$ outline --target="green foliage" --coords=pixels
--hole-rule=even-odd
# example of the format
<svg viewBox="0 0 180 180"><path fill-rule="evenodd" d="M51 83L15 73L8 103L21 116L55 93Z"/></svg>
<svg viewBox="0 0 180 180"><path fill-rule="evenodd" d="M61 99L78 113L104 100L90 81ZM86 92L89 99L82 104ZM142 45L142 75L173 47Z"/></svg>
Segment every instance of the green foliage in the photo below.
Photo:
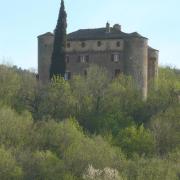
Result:
<svg viewBox="0 0 180 180"><path fill-rule="evenodd" d="M23 173L21 167L18 166L18 164L10 151L5 149L6 148L2 147L0 149L0 179L5 180L7 180L11 179L15 180L18 179L16 180L22 179L23 175Z"/></svg>
<svg viewBox="0 0 180 180"><path fill-rule="evenodd" d="M39 145L39 149L46 150L51 149L51 151L57 154L58 154L59 157L62 157L67 148L74 142L80 143L79 142L82 136L84 136L81 132L81 131L77 126L73 119L69 119L60 123L54 122L56 121L51 120L47 122L38 123L36 127L37 128L36 133L36 143L38 147Z"/></svg>
<svg viewBox="0 0 180 180"><path fill-rule="evenodd" d="M72 115L73 116L75 112L74 111L76 100L72 95L71 90L69 83L62 78L60 77L54 77L54 78L50 84L43 90L45 91L41 91L40 99L41 99L38 105L38 117L46 119L51 118L53 118L59 121Z"/></svg>
<svg viewBox="0 0 180 180"><path fill-rule="evenodd" d="M163 180L178 180L178 169L176 168L175 167L173 162L168 160L156 158L148 159L136 157L135 159L127 161L124 166L122 170L123 172L126 176L128 180Z"/></svg>
<svg viewBox="0 0 180 180"><path fill-rule="evenodd" d="M63 178L63 164L60 160L56 155L49 151L43 152L38 151L34 153L32 159L33 157L33 163L32 165L34 169L33 176L34 174L33 179L44 179L53 180L57 180L61 179L62 176Z"/></svg>
<svg viewBox="0 0 180 180"><path fill-rule="evenodd" d="M66 33L67 23L66 21L67 15L65 11L64 2L64 0L61 0L61 6L57 23L54 34L55 34L54 38L54 42L52 56L50 70L50 79L52 79L54 75L55 76L60 76L64 77L66 68L66 55L65 51L66 45Z"/></svg>
<svg viewBox="0 0 180 180"><path fill-rule="evenodd" d="M85 78L81 76L74 76L71 82L70 83L71 88L72 92L72 95L76 98L75 111L76 115L79 119L83 119L83 117L90 113L93 109L93 96L90 94L89 89L87 86L87 83L86 78Z"/></svg>
<svg viewBox="0 0 180 180"><path fill-rule="evenodd" d="M50 121L45 123L40 123L42 124L36 128L38 128L37 133L36 139L39 147L39 149L46 150L50 149L52 152L56 153L58 157L63 159L66 167L68 167L68 172L75 173L78 177L82 173L89 164L93 164L96 167L101 167L99 168L106 167L107 164L111 167L119 160L124 157L119 151L119 153L100 137L92 138L85 136L82 130L74 119L69 119L64 122L58 123Z"/></svg>
<svg viewBox="0 0 180 180"><path fill-rule="evenodd" d="M152 155L154 152L155 146L155 142L153 137L150 131L145 129L142 124L140 127L133 126L131 127L126 128L120 131L117 137L116 138L116 142L128 156L132 156L135 152L136 153L139 155Z"/></svg>
<svg viewBox="0 0 180 180"><path fill-rule="evenodd" d="M161 68L158 85L150 90L147 101L142 101L141 97L132 79L122 75L111 81L108 77L106 70L92 64L87 71L87 76L74 76L71 81L65 81L62 77L56 76L45 87L38 84L34 74L27 71L23 71L14 67L0 66L0 80L1 84L0 91L0 179L23 179L27 180L36 179L44 179L81 180L85 177L89 178L96 177L100 179L112 179L113 172L115 172L117 179L131 180L178 179L180 176L180 144L179 121L180 117L179 90L179 72L172 69L166 68ZM93 167L90 171L88 167Z"/></svg>
<svg viewBox="0 0 180 180"><path fill-rule="evenodd" d="M6 104L10 106L13 104L14 98L16 95L20 87L20 79L18 75L12 68L4 66L5 65L0 65L0 104Z"/></svg>
<svg viewBox="0 0 180 180"><path fill-rule="evenodd" d="M141 104L141 96L139 92L137 91L136 86L134 82L131 77L122 75L120 75L114 80L109 85L106 92L105 96L105 100L104 107L106 111L115 112L120 111L125 112L128 114L132 114L136 108L138 108L140 102Z"/></svg>
<svg viewBox="0 0 180 180"><path fill-rule="evenodd" d="M90 95L93 97L94 111L97 112L101 111L102 101L104 98L105 91L107 87L109 82L110 82L109 78L108 73L105 69L96 65L91 65L88 69L87 71L86 84L85 84L87 87Z"/></svg>
<svg viewBox="0 0 180 180"><path fill-rule="evenodd" d="M19 80L20 80L19 84L20 86L15 97L15 99L13 103L13 108L15 108L17 112L22 112L25 110L27 110L34 114L35 112L36 114L38 103L38 83L35 77L35 74L33 74L29 72L25 72L23 73L19 73Z"/></svg>
<svg viewBox="0 0 180 180"><path fill-rule="evenodd" d="M20 116L15 112L12 110L8 108L1 108L0 111L0 125L1 123L0 130L0 144L2 144L8 147L12 146L13 147L20 147L25 146L23 147L30 145L31 141L31 133L33 133L32 126L33 128L33 122L31 117L29 113L25 112Z"/></svg>
<svg viewBox="0 0 180 180"><path fill-rule="evenodd" d="M179 103L180 85L180 74L177 74L176 71L173 70L169 68L160 68L159 71L159 76L157 80L155 88L150 89L147 101L146 102L142 107L142 108L136 111L136 114L139 120L144 123L148 123L152 117L158 114L158 113L166 111L169 107L174 106Z"/></svg>
<svg viewBox="0 0 180 180"><path fill-rule="evenodd" d="M178 105L169 108L164 112L160 113L156 116L152 118L150 125L154 136L156 140L156 144L157 152L162 155L172 151L173 150L177 148L180 148L180 104L176 104Z"/></svg>
<svg viewBox="0 0 180 180"><path fill-rule="evenodd" d="M91 65L87 70L87 76L85 77L75 76L71 83L72 92L76 98L76 116L82 126L86 128L90 131L92 132L96 131L97 123L96 118L98 115L103 113L103 105L105 96L105 92L109 82L110 82L109 78L108 73L104 68L99 67L96 65Z"/></svg>
<svg viewBox="0 0 180 180"><path fill-rule="evenodd" d="M123 129L127 127L135 125L135 124L132 117L127 115L122 112L118 111L120 112L109 113L105 113L99 117L96 116L94 120L96 125L97 132L103 133L106 134L108 132L113 134L113 136L116 136L118 134L120 129Z"/></svg>

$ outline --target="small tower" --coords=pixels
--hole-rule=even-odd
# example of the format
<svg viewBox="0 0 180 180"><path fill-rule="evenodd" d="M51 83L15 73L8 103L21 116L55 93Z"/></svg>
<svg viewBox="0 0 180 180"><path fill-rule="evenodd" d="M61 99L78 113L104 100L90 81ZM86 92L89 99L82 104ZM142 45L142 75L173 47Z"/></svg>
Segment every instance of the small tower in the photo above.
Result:
<svg viewBox="0 0 180 180"><path fill-rule="evenodd" d="M132 76L132 77L135 81L139 90L140 90L142 95L145 100L147 96L148 86L147 88L148 80L148 39L142 36L135 32L136 33L131 33L127 39L125 41L125 74Z"/></svg>
<svg viewBox="0 0 180 180"><path fill-rule="evenodd" d="M45 84L48 82L49 82L49 71L51 60L52 50L52 46L54 39L54 35L51 33L49 32L42 35L38 36L38 71L39 79L40 83Z"/></svg>

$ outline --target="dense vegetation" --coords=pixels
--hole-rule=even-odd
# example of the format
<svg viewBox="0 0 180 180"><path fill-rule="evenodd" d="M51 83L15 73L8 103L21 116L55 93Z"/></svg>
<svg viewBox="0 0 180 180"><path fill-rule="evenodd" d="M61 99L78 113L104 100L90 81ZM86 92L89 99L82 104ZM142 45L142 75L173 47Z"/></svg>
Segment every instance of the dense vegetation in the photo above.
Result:
<svg viewBox="0 0 180 180"><path fill-rule="evenodd" d="M103 69L96 66L91 66L87 72L87 77L75 76L71 81L65 81L61 78L54 78L51 83L45 86L39 85L34 74L27 71L22 71L14 67L0 66L0 179L7 180L11 179L44 180L88 180L92 179L121 180L176 180L180 179L180 105L179 101L180 87L180 75L179 71L169 68L160 68L159 73L159 79L152 83L147 101L143 101L131 78L122 75L113 80L109 80L107 72Z"/></svg>

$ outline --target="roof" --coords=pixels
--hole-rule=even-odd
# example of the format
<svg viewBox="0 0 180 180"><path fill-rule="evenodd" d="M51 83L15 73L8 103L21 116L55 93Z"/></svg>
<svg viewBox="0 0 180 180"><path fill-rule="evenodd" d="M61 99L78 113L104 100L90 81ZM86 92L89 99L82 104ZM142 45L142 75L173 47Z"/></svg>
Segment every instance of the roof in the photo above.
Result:
<svg viewBox="0 0 180 180"><path fill-rule="evenodd" d="M48 33L45 33L41 35L38 36L38 38L45 36L54 36L54 34L50 32L46 32Z"/></svg>
<svg viewBox="0 0 180 180"><path fill-rule="evenodd" d="M150 46L148 46L148 49L152 51L158 51L160 50L155 49Z"/></svg>
<svg viewBox="0 0 180 180"><path fill-rule="evenodd" d="M77 31L73 32L69 34L68 33L67 39L70 40L90 40L107 39L116 39L121 38L119 39L130 38L143 38L147 39L136 32L130 33L125 33L119 30L120 31L115 30L114 28L110 28L110 32L106 32L106 28L98 28L96 29L81 29Z"/></svg>
<svg viewBox="0 0 180 180"><path fill-rule="evenodd" d="M118 30L113 27L111 27L110 30L110 32L107 32L107 28L103 28L89 29L81 29L68 34L67 37L67 39L71 41L80 40L94 40L111 39L119 39L136 38L141 38L146 39L148 38L144 37L138 33L137 32L129 33L125 33L120 30L120 29ZM40 38L46 36L53 36L54 34L50 32L46 32L48 33L43 34L37 37Z"/></svg>

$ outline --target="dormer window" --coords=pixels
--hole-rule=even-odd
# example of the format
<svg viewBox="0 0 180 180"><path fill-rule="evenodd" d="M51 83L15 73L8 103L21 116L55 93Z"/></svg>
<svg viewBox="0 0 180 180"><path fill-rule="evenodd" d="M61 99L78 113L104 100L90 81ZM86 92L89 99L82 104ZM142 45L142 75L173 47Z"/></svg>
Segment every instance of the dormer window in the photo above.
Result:
<svg viewBox="0 0 180 180"><path fill-rule="evenodd" d="M98 48L99 47L102 45L101 41L98 41L97 44Z"/></svg>
<svg viewBox="0 0 180 180"><path fill-rule="evenodd" d="M70 42L67 43L67 48L70 48L71 46Z"/></svg>
<svg viewBox="0 0 180 180"><path fill-rule="evenodd" d="M81 45L82 49L83 48L86 46L85 42L82 42Z"/></svg>

